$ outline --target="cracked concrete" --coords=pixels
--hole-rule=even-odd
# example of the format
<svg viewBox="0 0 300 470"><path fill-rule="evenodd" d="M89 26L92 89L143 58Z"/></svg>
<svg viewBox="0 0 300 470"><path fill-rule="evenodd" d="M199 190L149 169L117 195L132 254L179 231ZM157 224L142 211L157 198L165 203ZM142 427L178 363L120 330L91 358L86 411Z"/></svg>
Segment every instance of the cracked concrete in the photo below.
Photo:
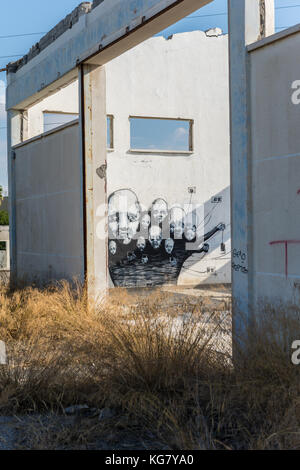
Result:
<svg viewBox="0 0 300 470"><path fill-rule="evenodd" d="M32 46L29 52L20 59L15 62L12 62L7 65L8 72L14 73L26 64L35 57L43 50L51 44L69 29L71 29L79 20L82 16L87 14L93 9L99 5L105 0L94 0L94 2L83 2L78 5L73 11L62 20L44 36L43 36L39 42Z"/></svg>

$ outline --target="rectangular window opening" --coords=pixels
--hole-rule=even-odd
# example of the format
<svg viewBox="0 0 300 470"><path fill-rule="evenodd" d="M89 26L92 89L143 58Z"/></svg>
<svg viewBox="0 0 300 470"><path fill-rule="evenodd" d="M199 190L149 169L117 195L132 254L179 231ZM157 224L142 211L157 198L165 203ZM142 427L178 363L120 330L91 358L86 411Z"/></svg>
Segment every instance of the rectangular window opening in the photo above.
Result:
<svg viewBox="0 0 300 470"><path fill-rule="evenodd" d="M114 116L112 115L108 115L107 118L107 149L112 150L114 149Z"/></svg>
<svg viewBox="0 0 300 470"><path fill-rule="evenodd" d="M7 252L7 242L5 241L1 241L0 244L0 270L4 270L7 269L7 257L8 259Z"/></svg>
<svg viewBox="0 0 300 470"><path fill-rule="evenodd" d="M67 123L71 122L74 120L78 119L79 115L77 114L57 112L44 112L44 132L47 132ZM107 115L107 149L113 150L114 146L114 135L113 122L114 118L113 115Z"/></svg>
<svg viewBox="0 0 300 470"><path fill-rule="evenodd" d="M44 117L44 132L47 132L52 130L58 127L66 124L73 121L74 120L78 119L78 114L76 113L51 112L45 112L43 113Z"/></svg>
<svg viewBox="0 0 300 470"><path fill-rule="evenodd" d="M130 117L130 149L134 151L145 151L153 153L165 152L176 153L193 153L193 127L194 121L189 119L152 118L148 117Z"/></svg>

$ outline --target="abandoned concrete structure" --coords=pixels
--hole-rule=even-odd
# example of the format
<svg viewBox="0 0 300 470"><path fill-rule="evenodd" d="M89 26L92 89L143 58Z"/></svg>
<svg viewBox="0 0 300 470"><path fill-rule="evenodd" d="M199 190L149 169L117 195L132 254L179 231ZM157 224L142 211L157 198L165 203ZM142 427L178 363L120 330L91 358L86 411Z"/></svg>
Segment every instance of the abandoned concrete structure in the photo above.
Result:
<svg viewBox="0 0 300 470"><path fill-rule="evenodd" d="M9 226L0 226L0 279L2 278L1 274L4 272L8 272L10 268L10 260L9 239Z"/></svg>
<svg viewBox="0 0 300 470"><path fill-rule="evenodd" d="M149 74L162 78L163 60L151 55L151 51L166 48L174 55L193 35L176 35L170 42L160 38L149 40L136 49L132 48L211 0L104 0L93 5L85 3L20 61L9 66L7 96L10 199L11 203L11 257L13 277L28 272L37 276L68 272L86 276L92 293L104 293L111 279L117 285L123 285L124 274L139 272L139 279L147 284L150 274L157 280L195 281L191 270L202 271L202 257L210 248L211 238L217 235L219 248L228 250L228 218L224 221L221 207L226 207L227 170L225 125L218 120L227 113L226 87L213 72L216 61L226 75L225 58L220 54L228 40L224 37L208 38L201 32L190 54L199 69L207 47L212 74L200 74L193 86L195 110L185 93L185 85L177 93L184 94L184 100L162 87L152 90ZM274 35L274 0L229 0L229 69L231 122L231 221L233 297L235 307L250 318L258 301L265 296L270 300L299 301L300 221L295 215L299 207L299 188L300 170L297 96L300 74L299 61L294 61L290 51L298 46L300 26ZM180 121L185 142L176 158L168 156L169 148L140 148L128 140L133 119L160 118ZM41 108L41 102L55 93L77 79L79 86L79 120L36 137L40 133L41 111L59 111L52 108ZM196 194L203 206L215 203L217 218L206 233L206 226L201 234L202 243L190 249L188 257L180 240L193 241L194 217L205 226L208 209L202 213L186 210L184 215L177 202L190 204ZM132 64L135 56L138 66L146 67L145 85L157 94L141 109L138 105L145 88L136 80L137 74L131 65L129 77L115 77L118 67ZM218 104L214 109L198 89L204 85L207 94L210 84L215 87ZM174 86L191 80L178 66L173 76ZM204 105L205 118L212 116L213 127L201 135ZM114 148L109 148L107 132L107 117L110 131L114 130ZM142 217L149 234L148 245L139 229ZM133 168L144 166L143 177L136 183ZM176 200L171 188L173 179L183 201ZM207 152L214 168L205 166L208 160L196 159ZM157 111L162 96L166 97L167 108ZM166 219L171 230L169 238L163 237ZM122 236L120 245L113 240L117 233ZM132 234L139 237L132 246ZM186 274L180 274L183 266L188 268ZM78 152L78 126L81 145ZM78 110L64 109L71 114ZM225 161L219 161L223 151ZM189 235L183 231L189 226Z"/></svg>
<svg viewBox="0 0 300 470"><path fill-rule="evenodd" d="M163 37L152 38L106 64L106 106L108 118L107 167L107 179L108 197L124 189L137 195L140 205L149 211L154 201L165 201L171 214L172 207L182 206L186 220L194 207L203 205L203 214L190 215L192 226L203 226L207 234L222 222L225 230L216 232L209 242L209 251L205 253L186 253L180 265L176 266L176 245L169 256L158 256L158 249L154 262L145 246L137 260L119 267L117 253L109 253L110 285L135 286L152 286L170 282L191 285L203 283L231 283L230 212L229 99L228 60L228 37L215 30L208 33L198 31L176 35L166 41ZM79 125L77 117L79 112L78 79L73 83L29 108L27 112L27 139L14 148L19 160L18 173L30 175L30 180L18 183L20 214L35 227L23 232L17 246L17 273L19 277L38 277L41 281L82 276L83 262L80 256L78 217L80 213L80 182L78 172L69 171L79 160ZM69 162L62 176L71 188L69 202L66 190L62 193L63 203L57 203L58 194L56 188L58 177L56 171L49 173L49 159L53 161L52 153L65 133L62 159ZM132 121L140 123L141 118L151 136L151 142L140 142L137 149L132 139ZM163 142L155 142L154 125L169 127L163 130ZM136 249L130 244L119 248L126 256ZM59 237L61 218L65 224ZM75 205L71 212L65 203ZM141 132L137 139L144 139ZM173 129L168 135L170 123ZM187 226L188 220L182 222Z"/></svg>

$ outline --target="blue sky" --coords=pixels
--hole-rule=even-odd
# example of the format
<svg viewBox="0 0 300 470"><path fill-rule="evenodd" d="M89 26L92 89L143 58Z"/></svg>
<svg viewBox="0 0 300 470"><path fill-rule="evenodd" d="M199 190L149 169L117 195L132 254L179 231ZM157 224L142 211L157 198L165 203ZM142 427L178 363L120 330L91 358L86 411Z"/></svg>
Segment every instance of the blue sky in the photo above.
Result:
<svg viewBox="0 0 300 470"><path fill-rule="evenodd" d="M80 0L52 0L48 2L40 0L14 0L14 2L1 1L0 30L0 68L4 68L9 61L14 61L18 57L6 57L15 55L16 56L25 54L34 43L38 41L43 34L48 31L80 3ZM214 2L167 29L162 33L166 36L179 32L206 29L217 26L221 27L227 34L227 0L214 0ZM287 27L300 22L300 0L275 0L276 12L276 23L277 31L282 27ZM0 73L0 184L7 186L6 153L6 125L4 109L5 73ZM34 35L12 38L1 38L3 36L30 33L40 33Z"/></svg>

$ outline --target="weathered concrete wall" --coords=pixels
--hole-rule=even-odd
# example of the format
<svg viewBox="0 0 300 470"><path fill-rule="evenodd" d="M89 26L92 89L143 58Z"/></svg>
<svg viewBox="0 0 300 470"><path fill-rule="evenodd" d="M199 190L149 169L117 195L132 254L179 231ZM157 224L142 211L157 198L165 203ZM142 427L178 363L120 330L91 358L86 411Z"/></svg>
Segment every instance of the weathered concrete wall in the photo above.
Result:
<svg viewBox="0 0 300 470"><path fill-rule="evenodd" d="M199 31L174 35L172 39L166 40L162 37L153 38L106 64L107 102L107 113L114 116L114 150L107 153L108 169L107 176L108 196L117 191L126 188L135 193L140 203L148 210L156 199L161 198L167 202L169 209L176 204L188 207L204 204L204 214L197 224L207 233L220 223L225 223L225 231L217 233L208 243L210 248L208 255L194 253L185 263L177 280L179 284L220 283L229 283L231 279L230 208L229 109L228 72L228 37L215 32L216 38ZM194 147L191 154L180 153L136 152L130 150L130 125L129 116L135 116L194 119ZM45 110L78 112L78 87L77 82L28 109L28 123L29 137L43 133L42 115ZM214 196L222 197L222 203L216 204L211 202ZM226 252L221 252L221 241L225 243ZM191 187L195 188L195 194L188 193ZM101 180L97 177L95 183L101 185ZM96 216L96 223L102 218Z"/></svg>
<svg viewBox="0 0 300 470"><path fill-rule="evenodd" d="M35 279L41 282L53 279L72 279L73 275L83 278L83 230L81 206L81 181L79 155L79 145L78 122L64 126L56 131L49 132L40 137L14 148L15 156L16 196L16 240L17 254L16 265L18 278L24 277L30 281Z"/></svg>
<svg viewBox="0 0 300 470"><path fill-rule="evenodd" d="M136 194L140 203L148 209L157 198L163 198L168 204L169 208L174 205L204 204L204 212L205 222L198 220L198 224L205 224L205 233L221 222L227 224L223 235L227 254L221 253L222 234L218 233L209 243L211 251L203 258L203 254L195 254L186 261L178 280L179 284L195 284L203 282L231 282L230 210L229 104L228 51L228 36L208 37L203 31L175 34L172 39L166 40L162 37L152 38L106 65L107 79L107 113L114 115L114 151L108 153L108 195L126 187ZM180 154L138 153L130 151L130 116L139 116L194 119L194 150L191 155ZM211 200L213 196L223 196L222 204L213 204ZM197 192L193 195L189 194L188 187L195 187ZM215 274L207 273L209 269L215 269Z"/></svg>
<svg viewBox="0 0 300 470"><path fill-rule="evenodd" d="M299 130L300 112L300 64L298 59L300 43L300 31L299 27L291 29L292 34L286 31L250 47L251 85L251 133L252 151L251 155L252 169L253 246L254 304L265 298L272 301L300 302L300 136ZM275 39L282 36L281 40Z"/></svg>
<svg viewBox="0 0 300 470"><path fill-rule="evenodd" d="M250 111L249 88L249 64L247 50L247 45L257 41L267 34L271 33L274 26L274 11L273 0L228 0L229 26L229 63L230 85L230 133L231 163L231 208L232 230L232 250L233 255L232 268L233 322L233 326L236 337L244 333L246 322L250 321L253 292L253 225L251 200L252 196L251 178L252 174L251 155L251 140L249 130Z"/></svg>
<svg viewBox="0 0 300 470"><path fill-rule="evenodd" d="M68 86L63 88L57 92L41 101L28 109L27 116L28 123L27 126L27 139L40 135L44 132L44 121L43 112L59 112L72 113L74 114L79 113L78 92L78 82L77 80Z"/></svg>

